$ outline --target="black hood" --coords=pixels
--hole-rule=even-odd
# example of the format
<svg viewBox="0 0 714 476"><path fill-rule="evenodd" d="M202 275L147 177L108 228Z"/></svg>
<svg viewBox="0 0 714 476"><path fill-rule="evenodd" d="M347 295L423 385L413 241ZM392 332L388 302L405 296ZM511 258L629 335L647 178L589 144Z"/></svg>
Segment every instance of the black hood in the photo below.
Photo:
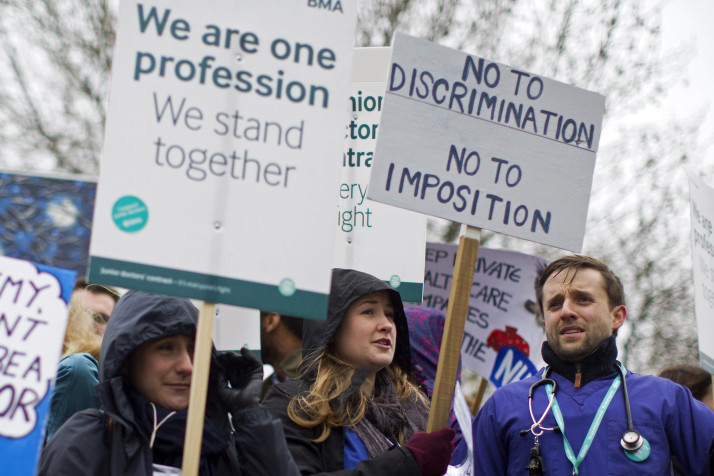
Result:
<svg viewBox="0 0 714 476"><path fill-rule="evenodd" d="M129 291L119 299L110 317L103 339L100 357L100 381L107 381L119 375L122 364L132 351L147 341L177 335L195 336L198 310L189 300L137 291Z"/></svg>
<svg viewBox="0 0 714 476"><path fill-rule="evenodd" d="M390 295L395 316L394 320L397 333L397 339L394 357L394 362L410 376L412 373L408 327L400 294L386 283L369 274L351 269L343 269L335 268L332 273L332 280L328 303L328 313L325 321L305 320L303 331L303 366L314 360L325 347L329 344L342 321L349 306L355 301L365 295L379 291L387 291Z"/></svg>

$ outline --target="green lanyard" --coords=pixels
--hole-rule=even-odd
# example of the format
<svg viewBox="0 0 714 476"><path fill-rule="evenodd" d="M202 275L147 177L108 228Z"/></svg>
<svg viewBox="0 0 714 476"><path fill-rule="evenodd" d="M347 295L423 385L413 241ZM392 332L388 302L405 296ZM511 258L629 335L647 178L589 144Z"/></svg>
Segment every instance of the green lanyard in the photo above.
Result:
<svg viewBox="0 0 714 476"><path fill-rule="evenodd" d="M597 432L605 412L621 383L619 374L614 380L600 405L576 459L573 450L566 437L563 417L554 394L552 408L555 419L562 432L565 452L568 459L573 465L573 475L578 475L578 468L584 459L592 443ZM550 394L552 393L552 384L545 384L546 391Z"/></svg>

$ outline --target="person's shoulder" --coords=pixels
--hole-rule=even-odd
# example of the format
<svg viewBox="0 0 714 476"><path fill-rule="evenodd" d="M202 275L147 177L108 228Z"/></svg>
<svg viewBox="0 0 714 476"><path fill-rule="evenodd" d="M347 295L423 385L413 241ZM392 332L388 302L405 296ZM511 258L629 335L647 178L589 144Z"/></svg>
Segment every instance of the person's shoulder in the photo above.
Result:
<svg viewBox="0 0 714 476"><path fill-rule="evenodd" d="M98 372L98 362L93 356L87 353L73 353L75 354L70 354L60 359L58 366L59 369L69 369L73 370L78 369Z"/></svg>
<svg viewBox="0 0 714 476"><path fill-rule="evenodd" d="M646 375L628 371L626 375L627 382L629 386L639 386L656 388L662 391L677 391L684 390L684 387L668 379L662 377L651 375Z"/></svg>
<svg viewBox="0 0 714 476"><path fill-rule="evenodd" d="M542 378L540 370L539 372L531 376L521 380L511 382L498 388L491 397L504 398L509 397L515 394L520 395L524 392L527 394L531 386Z"/></svg>
<svg viewBox="0 0 714 476"><path fill-rule="evenodd" d="M108 421L108 417L103 410L95 408L90 408L75 413L68 419L62 427L63 428L67 427L67 437L70 434L81 434L88 431L97 431L97 429L107 426Z"/></svg>
<svg viewBox="0 0 714 476"><path fill-rule="evenodd" d="M289 402L303 390L304 385L300 379L274 384L269 388L262 401L263 406L275 414L280 413L285 410Z"/></svg>
<svg viewBox="0 0 714 476"><path fill-rule="evenodd" d="M266 396L266 397L272 393L278 393L291 398L307 390L309 385L301 379L296 379L280 383L274 384Z"/></svg>
<svg viewBox="0 0 714 476"><path fill-rule="evenodd" d="M104 412L98 409L88 409L76 413L65 422L58 430L42 452L41 466L39 474L72 474L72 468L79 470L88 470L91 468L76 468L77 461L94 462L98 465L103 461L107 449L104 431L108 427ZM84 474L96 474L90 471Z"/></svg>
<svg viewBox="0 0 714 476"><path fill-rule="evenodd" d="M652 403L656 402L660 405L673 409L683 406L691 406L696 401L687 388L677 383L662 377L651 375L645 375L629 372L626 375L628 390L632 398L637 399L643 399Z"/></svg>

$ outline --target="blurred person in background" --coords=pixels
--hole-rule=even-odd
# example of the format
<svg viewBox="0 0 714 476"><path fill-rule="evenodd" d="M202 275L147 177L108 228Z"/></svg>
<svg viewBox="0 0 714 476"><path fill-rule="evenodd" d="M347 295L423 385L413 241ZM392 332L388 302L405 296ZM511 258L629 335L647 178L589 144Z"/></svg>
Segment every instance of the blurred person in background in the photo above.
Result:
<svg viewBox="0 0 714 476"><path fill-rule="evenodd" d="M712 410L714 410L714 405L712 397L712 375L699 366L688 364L678 364L666 367L660 371L659 376L670 380L688 388L694 398L700 401L706 405ZM672 461L674 476L687 476L688 474L676 457L672 457Z"/></svg>
<svg viewBox="0 0 714 476"><path fill-rule="evenodd" d="M405 309L409 332L410 354L416 380L423 388L430 401L433 395L438 364L446 317L444 313L434 308L422 306L414 306ZM448 426L454 430L456 434L453 444L457 445L461 438L461 430L456 419L453 408L453 397ZM456 381L461 383L461 359L458 366Z"/></svg>
<svg viewBox="0 0 714 476"><path fill-rule="evenodd" d="M298 378L298 370L302 357L302 343L303 319L278 313L261 311L261 329L260 333L261 345L261 361L273 367L274 372L264 380L261 392L261 399L265 396L268 390L275 384Z"/></svg>
<svg viewBox="0 0 714 476"><path fill-rule="evenodd" d="M99 408L99 400L95 387L99 382L99 375L98 362L102 340L101 336L95 334L95 322L92 312L80 305L77 300L71 300L68 321L63 347L62 356L59 362L46 431L46 441L50 440L61 425L75 413L88 408Z"/></svg>
<svg viewBox="0 0 714 476"><path fill-rule="evenodd" d="M98 284L91 284L87 282L85 278L78 278L75 283L71 301L76 302L91 312L95 322L95 332L99 335L103 335L108 321L115 305L120 296L117 290L109 286Z"/></svg>
<svg viewBox="0 0 714 476"><path fill-rule="evenodd" d="M677 364L665 368L660 371L659 376L673 381L688 388L692 394L694 398L702 402L714 411L714 405L712 391L712 375L699 366L688 364Z"/></svg>

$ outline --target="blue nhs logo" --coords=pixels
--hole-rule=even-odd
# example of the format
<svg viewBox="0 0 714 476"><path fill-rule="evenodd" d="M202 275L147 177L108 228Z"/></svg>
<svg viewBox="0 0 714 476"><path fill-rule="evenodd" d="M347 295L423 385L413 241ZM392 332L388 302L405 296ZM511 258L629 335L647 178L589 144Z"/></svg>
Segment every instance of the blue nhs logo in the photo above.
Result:
<svg viewBox="0 0 714 476"><path fill-rule="evenodd" d="M511 382L521 380L536 374L537 370L527 356L515 347L507 346L499 349L489 380L498 388Z"/></svg>

